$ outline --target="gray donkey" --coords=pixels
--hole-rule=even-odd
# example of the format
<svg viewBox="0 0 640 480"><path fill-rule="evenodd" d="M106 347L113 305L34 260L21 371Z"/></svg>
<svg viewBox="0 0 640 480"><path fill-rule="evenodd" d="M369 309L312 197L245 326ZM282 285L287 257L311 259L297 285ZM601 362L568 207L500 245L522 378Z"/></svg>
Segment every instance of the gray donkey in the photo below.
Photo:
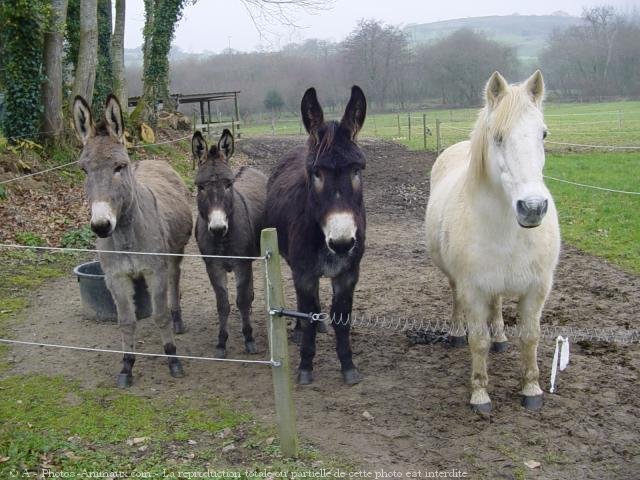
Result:
<svg viewBox="0 0 640 480"><path fill-rule="evenodd" d="M197 130L192 139L192 152L199 165L196 177L198 213L196 224L196 237L200 252L205 255L244 256L258 256L260 232L264 225L267 177L255 168L243 167L236 174L230 167L228 161L234 150L234 140L230 131L225 129L217 145L209 149L201 133ZM234 270L237 290L237 305L241 314L246 352L256 353L256 346L253 338L250 317L252 302L254 298L252 264L251 260L227 260L204 258L206 268L216 296L219 319L219 333L216 356L223 359L226 355L227 323L230 310L227 287L227 273Z"/></svg>
<svg viewBox="0 0 640 480"><path fill-rule="evenodd" d="M121 107L116 97L111 95L107 98L103 120L95 125L89 105L82 97L76 97L73 106L73 116L76 131L84 145L78 164L86 174L85 191L91 210L91 228L99 237L95 245L101 250L174 253L182 254L191 234L192 218L187 189L178 175L165 161L150 161L130 162L124 142L124 126ZM106 284L115 301L122 338L123 351L134 352L136 321L134 302L134 282L144 281L150 293L154 320L159 328L166 355L177 355L173 332L182 333L184 329L180 312L180 296L179 285L181 257L146 255L99 253L99 259L105 274ZM123 368L117 379L118 387L129 387L132 383L132 369L135 359L134 355L128 353L123 356ZM184 374L179 358L169 357L169 368L172 376L181 378Z"/></svg>

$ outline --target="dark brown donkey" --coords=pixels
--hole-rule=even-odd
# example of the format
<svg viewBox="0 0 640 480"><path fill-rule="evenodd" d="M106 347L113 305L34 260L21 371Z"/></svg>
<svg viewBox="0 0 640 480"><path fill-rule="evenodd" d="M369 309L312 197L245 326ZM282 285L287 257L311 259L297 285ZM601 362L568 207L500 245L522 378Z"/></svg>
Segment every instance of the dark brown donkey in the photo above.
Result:
<svg viewBox="0 0 640 480"><path fill-rule="evenodd" d="M103 120L95 126L89 105L82 97L76 97L73 106L74 126L84 146L78 164L86 172L85 191L91 210L91 228L99 237L95 245L101 250L182 254L191 234L192 218L188 198L188 190L176 172L164 161L142 161L131 164L124 142L124 124L120 105L115 96L108 95ZM172 256L99 253L99 260L104 271L107 286L114 298L124 351L134 352L136 321L133 296L135 282L144 280L150 292L154 319L160 331L165 353L169 355L176 355L170 311L173 317L173 328L177 334L184 330L180 313L180 292L179 285L181 256ZM123 367L118 379L118 386L126 387L132 384L132 368L136 357L128 353L123 357ZM176 378L184 375L179 358L169 357L170 374Z"/></svg>
<svg viewBox="0 0 640 480"><path fill-rule="evenodd" d="M269 180L267 198L268 225L277 227L280 249L291 268L296 292L298 310L305 313L320 313L319 280L321 276L331 277L333 291L331 315L336 336L336 347L344 381L348 384L357 383L362 379L352 360L349 320L352 308L353 294L359 275L359 265L365 249L365 210L363 201L361 172L365 167L365 156L356 142L356 137L364 122L366 114L366 100L361 88L354 86L342 120L325 122L314 88L307 89L301 103L302 120L309 135L306 145L289 153L278 163ZM298 379L299 384L310 384L313 380L312 372L316 338L316 326L308 321L296 324L296 331L302 329L301 356Z"/></svg>
<svg viewBox="0 0 640 480"><path fill-rule="evenodd" d="M225 129L217 145L208 149L207 144L200 132L195 132L192 141L192 151L200 166L196 175L198 214L196 225L196 237L200 252L204 255L239 256L259 256L259 238L264 222L267 178L262 172L250 167L243 167L236 173L230 167L228 161L234 150L234 140L229 130ZM252 260L233 260L205 258L206 268L216 296L219 319L219 333L216 356L223 359L226 355L227 325L230 308L227 289L227 272L235 271L237 295L236 302L241 314L246 352L256 353L256 346L253 338L250 319L251 307L254 296L252 266Z"/></svg>

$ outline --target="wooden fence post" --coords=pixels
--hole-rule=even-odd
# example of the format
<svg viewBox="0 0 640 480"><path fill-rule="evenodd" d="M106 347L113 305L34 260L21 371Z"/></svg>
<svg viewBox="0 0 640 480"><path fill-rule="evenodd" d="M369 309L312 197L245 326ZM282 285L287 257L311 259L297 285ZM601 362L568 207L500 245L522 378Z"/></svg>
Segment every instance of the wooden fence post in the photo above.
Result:
<svg viewBox="0 0 640 480"><path fill-rule="evenodd" d="M424 150L427 150L427 133L426 118L426 114L423 114L423 140Z"/></svg>
<svg viewBox="0 0 640 480"><path fill-rule="evenodd" d="M397 121L398 133L398 137L401 137L401 131L400 116L401 115L397 114Z"/></svg>
<svg viewBox="0 0 640 480"><path fill-rule="evenodd" d="M441 150L442 145L441 144L441 136L440 129L441 121L438 119L436 119L436 144L437 142L436 148L437 146L436 151L437 155L439 155Z"/></svg>
<svg viewBox="0 0 640 480"><path fill-rule="evenodd" d="M295 407L292 396L292 382L290 368L286 323L286 319L270 313L272 308L284 308L284 297L276 228L268 228L261 231L261 249L262 255L267 257L265 283L265 291L268 314L269 336L270 347L273 360L280 363L276 366L272 366L273 384L281 451L285 457L298 457L298 445L296 429L296 416Z"/></svg>

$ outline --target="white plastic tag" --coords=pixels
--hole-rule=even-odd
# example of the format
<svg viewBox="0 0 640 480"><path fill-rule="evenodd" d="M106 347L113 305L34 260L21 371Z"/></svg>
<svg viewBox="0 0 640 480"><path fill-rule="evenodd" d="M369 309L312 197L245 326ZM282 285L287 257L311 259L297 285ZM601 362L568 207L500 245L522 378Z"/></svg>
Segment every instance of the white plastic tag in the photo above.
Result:
<svg viewBox="0 0 640 480"><path fill-rule="evenodd" d="M554 393L555 389L555 384L558 368L562 371L568 366L570 354L569 339L561 336L556 337L556 344L551 372L550 387L550 393Z"/></svg>

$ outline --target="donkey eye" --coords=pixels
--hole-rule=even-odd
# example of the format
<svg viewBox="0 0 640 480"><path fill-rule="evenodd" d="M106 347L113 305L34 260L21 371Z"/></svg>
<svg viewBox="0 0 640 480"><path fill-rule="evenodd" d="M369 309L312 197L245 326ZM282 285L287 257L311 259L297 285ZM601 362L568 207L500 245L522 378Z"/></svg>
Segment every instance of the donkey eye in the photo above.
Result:
<svg viewBox="0 0 640 480"><path fill-rule="evenodd" d="M546 130L544 131L543 132L543 139L546 139L548 134L548 131Z"/></svg>
<svg viewBox="0 0 640 480"><path fill-rule="evenodd" d="M203 192L204 190L204 189L203 185L197 185L197 188L198 192Z"/></svg>
<svg viewBox="0 0 640 480"><path fill-rule="evenodd" d="M119 174L125 167L126 166L122 164L117 166L116 166L114 170L114 174Z"/></svg>
<svg viewBox="0 0 640 480"><path fill-rule="evenodd" d="M500 133L499 135L496 135L495 140L496 144L499 146L501 146L503 142L503 137Z"/></svg>

